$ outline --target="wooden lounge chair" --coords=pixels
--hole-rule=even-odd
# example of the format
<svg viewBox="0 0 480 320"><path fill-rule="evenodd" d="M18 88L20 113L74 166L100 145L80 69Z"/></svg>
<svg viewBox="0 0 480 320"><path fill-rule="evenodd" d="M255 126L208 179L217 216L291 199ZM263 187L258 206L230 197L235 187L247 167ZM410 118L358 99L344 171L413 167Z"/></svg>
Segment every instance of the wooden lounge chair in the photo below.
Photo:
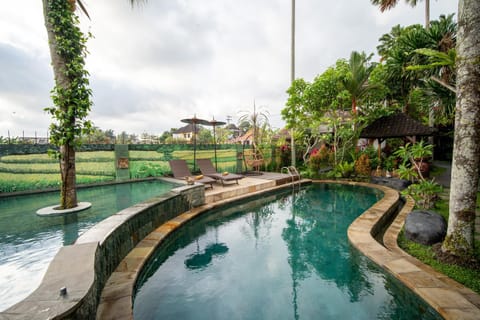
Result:
<svg viewBox="0 0 480 320"><path fill-rule="evenodd" d="M225 182L230 182L235 181L238 185L238 180L244 178L244 176L242 175L231 173L220 173L216 171L210 159L197 159L197 163L203 175L214 179L221 182L223 186Z"/></svg>
<svg viewBox="0 0 480 320"><path fill-rule="evenodd" d="M210 188L213 188L213 184L216 180L207 176L200 177L192 175L189 169L186 161L182 159L177 159L175 160L169 160L169 164L174 177L177 179L186 180L190 179L196 182L204 184L205 186L209 185Z"/></svg>

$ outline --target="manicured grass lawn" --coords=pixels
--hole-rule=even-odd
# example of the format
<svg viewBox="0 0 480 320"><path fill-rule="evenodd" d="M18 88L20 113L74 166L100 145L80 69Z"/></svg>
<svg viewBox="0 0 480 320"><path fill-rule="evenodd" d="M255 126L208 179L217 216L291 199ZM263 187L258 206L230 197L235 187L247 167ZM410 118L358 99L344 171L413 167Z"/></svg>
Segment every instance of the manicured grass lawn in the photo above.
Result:
<svg viewBox="0 0 480 320"><path fill-rule="evenodd" d="M404 235L403 230L398 239L399 246L411 255L440 272L455 280L476 292L480 294L480 270L474 270L454 265L442 263L436 260L434 252L430 246L426 246L407 240ZM440 199L436 202L434 211L440 214L448 221L448 201ZM475 255L478 261L480 259L480 242L476 241L475 244ZM480 191L477 196L477 210L480 210Z"/></svg>

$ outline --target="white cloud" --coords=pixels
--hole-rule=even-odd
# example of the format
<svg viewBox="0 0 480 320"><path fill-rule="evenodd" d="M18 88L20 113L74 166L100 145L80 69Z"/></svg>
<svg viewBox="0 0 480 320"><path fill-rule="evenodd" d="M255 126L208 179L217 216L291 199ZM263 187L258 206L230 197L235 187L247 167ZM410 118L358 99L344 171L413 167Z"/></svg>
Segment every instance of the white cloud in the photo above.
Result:
<svg viewBox="0 0 480 320"><path fill-rule="evenodd" d="M88 42L89 54L86 67L90 73L94 104L89 118L100 128L139 134L145 132L158 134L172 127L181 127L180 119L193 116L223 120L229 115L236 120L240 110L252 110L254 99L257 106L265 106L269 109L273 127L283 126L279 115L287 97L285 92L290 83L290 1L216 0L202 2L193 0L149 1L139 7L130 8L129 1L107 0L101 1L85 0L91 19L81 16L83 30L92 32L95 37ZM49 92L53 82L41 3L40 1L16 0L4 5L0 14L0 65L13 66L2 70L7 72L0 80L0 110L5 116L21 110L25 118L11 117L6 121L3 116L0 136L7 134L6 129L31 132L44 130L49 121L42 108L49 103ZM374 52L380 36L397 24L423 23L423 2L413 9L402 2L393 11L382 13L368 1L345 1L325 2L309 0L297 2L296 31L296 76L310 81L340 58L347 58L352 50ZM448 14L456 11L456 2L442 0L431 3L431 19L437 19L440 13Z"/></svg>

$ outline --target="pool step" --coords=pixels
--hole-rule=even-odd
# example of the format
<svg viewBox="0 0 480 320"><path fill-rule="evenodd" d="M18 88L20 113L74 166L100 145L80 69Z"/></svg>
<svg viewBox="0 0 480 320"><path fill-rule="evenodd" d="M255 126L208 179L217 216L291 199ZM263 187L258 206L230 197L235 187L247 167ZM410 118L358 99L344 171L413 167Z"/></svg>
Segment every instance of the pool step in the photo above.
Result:
<svg viewBox="0 0 480 320"><path fill-rule="evenodd" d="M246 177L240 180L239 181L239 185L235 184L222 186L217 184L215 184L213 189L207 189L205 192L205 200L207 204L208 204L224 200L230 198L232 198L259 191L274 187L276 186L276 182L273 180L268 180L249 177Z"/></svg>

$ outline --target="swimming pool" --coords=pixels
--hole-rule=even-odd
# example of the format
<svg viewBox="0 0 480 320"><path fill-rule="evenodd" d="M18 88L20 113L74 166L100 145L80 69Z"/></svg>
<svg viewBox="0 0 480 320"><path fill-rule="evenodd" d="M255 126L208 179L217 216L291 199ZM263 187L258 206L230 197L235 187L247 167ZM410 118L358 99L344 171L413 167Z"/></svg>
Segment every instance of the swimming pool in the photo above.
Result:
<svg viewBox="0 0 480 320"><path fill-rule="evenodd" d="M381 198L381 194L370 188L331 184L315 184L297 192L285 192L260 198L207 214L179 229L155 254L143 270L138 280L134 305L134 316L135 320L152 319L374 319L442 319L439 315L422 300L362 255L348 243L347 228L354 219Z"/></svg>
<svg viewBox="0 0 480 320"><path fill-rule="evenodd" d="M54 192L0 198L0 311L23 299L38 286L50 262L56 254L61 246L72 244L78 237L96 223L123 209L150 198L167 192L178 185L159 180L151 180L141 182L117 184L78 189L78 200L92 202L92 207L87 210L62 216L40 217L35 212L40 208L58 203L59 199L59 192Z"/></svg>

